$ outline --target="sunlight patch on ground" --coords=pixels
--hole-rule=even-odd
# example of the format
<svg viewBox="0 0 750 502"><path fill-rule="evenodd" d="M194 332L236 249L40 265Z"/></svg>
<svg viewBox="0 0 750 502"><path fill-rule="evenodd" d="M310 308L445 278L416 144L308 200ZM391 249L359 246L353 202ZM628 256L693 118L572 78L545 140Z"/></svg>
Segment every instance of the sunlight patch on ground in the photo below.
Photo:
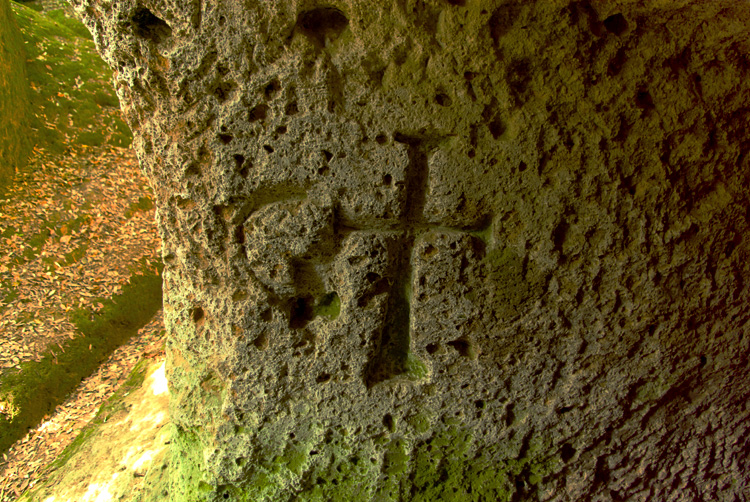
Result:
<svg viewBox="0 0 750 502"><path fill-rule="evenodd" d="M159 395L168 392L168 387L167 380L165 374L165 365L163 362L159 367L151 376L154 381L151 386L154 395Z"/></svg>

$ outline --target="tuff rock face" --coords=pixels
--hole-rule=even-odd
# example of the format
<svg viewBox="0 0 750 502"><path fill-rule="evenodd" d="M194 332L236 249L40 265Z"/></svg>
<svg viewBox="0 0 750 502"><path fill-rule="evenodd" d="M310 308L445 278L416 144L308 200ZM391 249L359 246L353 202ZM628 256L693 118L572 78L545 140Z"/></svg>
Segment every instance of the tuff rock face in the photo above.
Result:
<svg viewBox="0 0 750 502"><path fill-rule="evenodd" d="M163 247L172 423L171 500L427 500L742 500L750 491L747 462L750 438L748 191L750 172L750 5L739 0L620 2L433 0L267 0L261 1L71 0L89 25L105 58L117 72L116 83L143 167L155 185Z"/></svg>

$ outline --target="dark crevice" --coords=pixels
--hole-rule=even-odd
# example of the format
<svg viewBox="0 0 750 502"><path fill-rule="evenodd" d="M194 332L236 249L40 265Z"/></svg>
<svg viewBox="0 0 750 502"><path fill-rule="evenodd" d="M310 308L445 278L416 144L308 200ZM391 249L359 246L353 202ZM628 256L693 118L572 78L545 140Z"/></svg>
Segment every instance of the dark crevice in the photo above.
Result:
<svg viewBox="0 0 750 502"><path fill-rule="evenodd" d="M327 46L331 42L339 37L344 30L348 27L349 22L346 16L338 9L326 7L327 8L319 8L300 14L297 25L301 32L318 46L322 48Z"/></svg>
<svg viewBox="0 0 750 502"><path fill-rule="evenodd" d="M155 43L159 44L172 35L172 29L166 22L155 15L148 8L141 8L136 10L131 19L135 35L143 39L149 40Z"/></svg>

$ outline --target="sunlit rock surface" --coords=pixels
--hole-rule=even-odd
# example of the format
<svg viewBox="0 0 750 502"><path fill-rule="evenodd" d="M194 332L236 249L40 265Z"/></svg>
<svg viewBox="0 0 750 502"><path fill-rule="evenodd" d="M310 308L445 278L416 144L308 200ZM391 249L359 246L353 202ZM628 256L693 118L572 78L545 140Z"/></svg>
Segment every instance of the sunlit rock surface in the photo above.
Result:
<svg viewBox="0 0 750 502"><path fill-rule="evenodd" d="M21 498L19 502L105 502L122 501L143 502L167 500L166 477L165 471L169 456L167 451L170 435L168 420L168 395L164 361L144 361L136 369L123 389L101 409L94 424L89 425L56 463L49 478Z"/></svg>
<svg viewBox="0 0 750 502"><path fill-rule="evenodd" d="M165 264L165 317L169 331L167 373L171 394L171 501L215 500L735 500L748 494L748 241L750 8L738 0L619 2L432 0L233 1L71 0L88 24L104 57L116 72L116 85L142 164L155 186Z"/></svg>

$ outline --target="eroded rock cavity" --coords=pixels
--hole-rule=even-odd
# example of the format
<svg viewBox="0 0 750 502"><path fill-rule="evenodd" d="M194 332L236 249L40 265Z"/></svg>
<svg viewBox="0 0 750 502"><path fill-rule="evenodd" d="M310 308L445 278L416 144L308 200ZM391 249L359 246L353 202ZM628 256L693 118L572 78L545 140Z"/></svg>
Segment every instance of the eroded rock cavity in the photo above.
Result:
<svg viewBox="0 0 750 502"><path fill-rule="evenodd" d="M117 71L116 83L143 167L154 184L164 251L172 425L171 500L378 500L734 500L748 494L749 413L748 206L750 126L750 8L738 0L621 2L430 0L266 0L262 1L72 0L91 28L107 61Z"/></svg>

